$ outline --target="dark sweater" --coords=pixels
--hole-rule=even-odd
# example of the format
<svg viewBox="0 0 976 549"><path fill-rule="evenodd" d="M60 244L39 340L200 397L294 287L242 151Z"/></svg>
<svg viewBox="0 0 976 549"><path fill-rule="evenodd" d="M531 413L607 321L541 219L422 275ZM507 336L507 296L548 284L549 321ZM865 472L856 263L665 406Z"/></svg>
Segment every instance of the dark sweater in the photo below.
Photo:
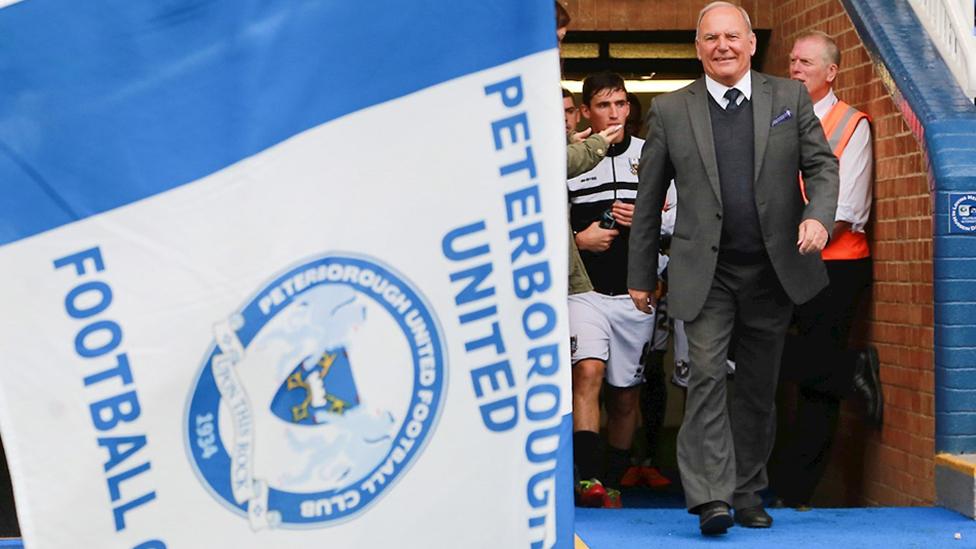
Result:
<svg viewBox="0 0 976 549"><path fill-rule="evenodd" d="M719 258L729 260L744 259L748 260L763 255L765 251L754 191L754 135L752 102L745 99L738 109L732 112L725 111L709 96L709 107L720 182L723 211L723 219Z"/></svg>

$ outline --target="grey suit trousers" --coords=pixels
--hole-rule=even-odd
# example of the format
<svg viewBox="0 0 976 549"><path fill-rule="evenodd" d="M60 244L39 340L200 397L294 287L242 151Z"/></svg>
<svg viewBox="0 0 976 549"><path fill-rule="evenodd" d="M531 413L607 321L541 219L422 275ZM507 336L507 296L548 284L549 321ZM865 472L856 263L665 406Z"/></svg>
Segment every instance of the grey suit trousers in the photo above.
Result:
<svg viewBox="0 0 976 549"><path fill-rule="evenodd" d="M689 346L690 373L684 419L678 435L678 461L688 509L694 513L697 506L712 501L724 501L737 510L761 504L758 492L767 486L766 463L771 452L775 433L775 393L781 354L793 304L783 289L768 258L749 263L723 261L720 257L704 307L696 318L685 323ZM734 327L736 370L732 399L727 399L726 360Z"/></svg>

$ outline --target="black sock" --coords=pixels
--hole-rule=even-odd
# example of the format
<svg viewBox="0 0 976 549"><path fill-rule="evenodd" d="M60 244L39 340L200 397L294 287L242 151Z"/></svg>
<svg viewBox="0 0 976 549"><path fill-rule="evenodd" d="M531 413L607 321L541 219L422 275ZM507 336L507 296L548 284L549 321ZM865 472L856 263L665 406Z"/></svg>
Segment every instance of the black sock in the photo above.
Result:
<svg viewBox="0 0 976 549"><path fill-rule="evenodd" d="M620 449L608 445L608 465L606 478L602 479L606 485L615 488L619 488L621 479L627 469L630 465L630 453L629 449Z"/></svg>
<svg viewBox="0 0 976 549"><path fill-rule="evenodd" d="M602 447L602 442L599 433L591 431L576 431L573 438L574 450L574 460L579 480L588 480L593 478L602 479L603 473L601 465Z"/></svg>

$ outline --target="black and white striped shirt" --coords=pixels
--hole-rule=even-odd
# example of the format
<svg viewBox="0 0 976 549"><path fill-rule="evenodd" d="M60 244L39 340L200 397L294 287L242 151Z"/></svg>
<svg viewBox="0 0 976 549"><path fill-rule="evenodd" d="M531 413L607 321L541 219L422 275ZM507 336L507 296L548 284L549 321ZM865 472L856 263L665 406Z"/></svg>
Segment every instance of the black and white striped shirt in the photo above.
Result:
<svg viewBox="0 0 976 549"><path fill-rule="evenodd" d="M593 169L567 181L570 201L570 221L574 232L585 230L595 221L599 221L604 211L608 210L616 199L633 205L636 197L638 185L638 167L644 140L626 135L622 142L610 146L604 159ZM580 251L586 269L596 291L609 295L626 294L627 256L629 229L618 226L619 233L608 250L599 253Z"/></svg>

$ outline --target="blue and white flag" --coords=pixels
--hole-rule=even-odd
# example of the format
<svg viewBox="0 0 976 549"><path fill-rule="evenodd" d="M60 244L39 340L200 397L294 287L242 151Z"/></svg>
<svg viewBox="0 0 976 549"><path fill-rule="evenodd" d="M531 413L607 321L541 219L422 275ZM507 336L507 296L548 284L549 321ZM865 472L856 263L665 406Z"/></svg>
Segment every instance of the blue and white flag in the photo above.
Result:
<svg viewBox="0 0 976 549"><path fill-rule="evenodd" d="M8 456L25 544L32 549L78 547L159 549L192 547L572 547L570 383L566 313L565 157L552 0L414 1L3 0L0 19L0 430Z"/></svg>

